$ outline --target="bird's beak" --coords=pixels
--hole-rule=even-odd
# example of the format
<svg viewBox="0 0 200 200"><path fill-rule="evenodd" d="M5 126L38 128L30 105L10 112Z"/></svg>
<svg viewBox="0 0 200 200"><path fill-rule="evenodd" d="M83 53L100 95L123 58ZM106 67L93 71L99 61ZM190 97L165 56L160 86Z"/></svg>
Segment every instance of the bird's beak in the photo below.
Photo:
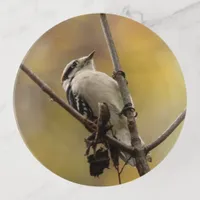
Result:
<svg viewBox="0 0 200 200"><path fill-rule="evenodd" d="M85 62L86 62L92 59L95 53L95 51L93 51L86 57Z"/></svg>

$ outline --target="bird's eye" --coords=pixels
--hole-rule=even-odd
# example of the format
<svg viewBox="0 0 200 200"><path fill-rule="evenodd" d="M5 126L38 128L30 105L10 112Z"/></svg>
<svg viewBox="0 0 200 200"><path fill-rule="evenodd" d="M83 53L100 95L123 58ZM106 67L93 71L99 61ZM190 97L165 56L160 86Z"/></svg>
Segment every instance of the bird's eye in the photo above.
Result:
<svg viewBox="0 0 200 200"><path fill-rule="evenodd" d="M76 67L77 66L79 62L78 61L74 61L72 64L73 67Z"/></svg>

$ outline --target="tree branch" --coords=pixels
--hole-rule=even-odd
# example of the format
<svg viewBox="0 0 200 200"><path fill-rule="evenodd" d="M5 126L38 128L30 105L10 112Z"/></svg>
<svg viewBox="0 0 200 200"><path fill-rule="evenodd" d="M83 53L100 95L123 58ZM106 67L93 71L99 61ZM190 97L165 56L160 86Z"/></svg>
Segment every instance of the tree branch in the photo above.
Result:
<svg viewBox="0 0 200 200"><path fill-rule="evenodd" d="M86 119L74 109L69 105L64 102L64 100L63 100L57 96L53 90L44 82L38 77L29 69L23 64L20 65L21 70L23 70L29 77L30 78L47 94L49 95L51 99L52 99L57 103L63 108L70 113L70 114L84 125L88 127L86 127L90 132L94 132L92 131L96 130L96 125L92 122L87 119Z"/></svg>
<svg viewBox="0 0 200 200"><path fill-rule="evenodd" d="M47 94L57 103L63 108L67 111L75 118L80 122L86 127L88 127L89 132L93 132L97 130L97 125L92 122L86 119L81 115L72 107L64 102L61 98L59 98L51 88L43 81L37 76L29 69L23 64L21 64L20 67L20 69L26 73L30 79L34 82ZM105 137L108 141L111 144L121 149L122 150L127 152L131 154L134 154L134 149L131 147L119 141L111 136L107 135L105 135Z"/></svg>
<svg viewBox="0 0 200 200"><path fill-rule="evenodd" d="M51 88L43 81L38 77L29 69L23 64L20 65L21 70L25 72L29 77L34 82L47 94L57 103L74 117L86 127L91 127L87 129L91 132L98 130L97 129L97 125L92 122L86 119L70 106L64 102L61 98L59 98ZM166 139L176 128L184 119L185 117L186 111L184 111L175 121L156 141L151 144L146 146L145 151L147 153L156 147ZM105 139L111 144L119 148L119 149L128 153L134 157L136 157L137 151L136 149L123 143L109 135L104 135Z"/></svg>
<svg viewBox="0 0 200 200"><path fill-rule="evenodd" d="M117 147L121 150L126 152L132 155L133 156L135 156L135 150L134 148L123 143L116 139L111 136L107 135L105 135L105 137L108 141L109 143Z"/></svg>
<svg viewBox="0 0 200 200"><path fill-rule="evenodd" d="M107 43L111 56L113 64L113 66L115 74L115 78L118 83L121 94L124 104L125 105L130 105L134 107L131 97L129 93L126 80L122 73L118 73L121 72L121 68L119 60L115 46L111 33L107 19L106 14L100 14L100 19L105 38L106 38ZM150 171L149 165L148 164L146 158L145 150L141 143L141 141L139 137L136 123L134 113L134 109L129 109L126 109L125 112L124 112L127 118L128 125L131 137L131 142L133 147L134 147L136 154L135 158L136 160L136 166L138 171L140 175L141 176L145 174Z"/></svg>
<svg viewBox="0 0 200 200"><path fill-rule="evenodd" d="M136 159L136 166L138 171L141 176L147 173L150 169L147 162L146 157L146 153L147 153L156 147L166 139L176 128L185 118L186 111L183 112L175 121L157 140L150 144L145 147L141 145L141 141L139 137L134 115L134 109L128 108L130 109L126 109L125 114L127 117L128 126L130 131L132 143L132 147L125 144L119 141L113 137L108 135L108 134L104 136L107 141L111 144L119 148L119 149L128 153ZM131 103L134 108L134 106L130 96L125 79L120 72L121 68L119 60L111 34L107 20L105 14L101 14L100 17L102 26L111 55L114 68L114 70L116 73L116 80L118 83L123 100L124 104L126 105ZM97 125L91 121L86 119L74 109L69 105L65 103L62 99L58 97L55 93L50 87L23 64L20 65L21 70L25 72L29 77L31 79L47 94L57 103L79 121L87 128L89 132L93 133L93 132L97 131Z"/></svg>
<svg viewBox="0 0 200 200"><path fill-rule="evenodd" d="M180 114L176 119L167 129L167 130L153 142L151 144L147 145L145 149L146 149L146 154L155 148L170 136L172 133L180 124L185 118L186 114L186 110L184 110L183 113Z"/></svg>

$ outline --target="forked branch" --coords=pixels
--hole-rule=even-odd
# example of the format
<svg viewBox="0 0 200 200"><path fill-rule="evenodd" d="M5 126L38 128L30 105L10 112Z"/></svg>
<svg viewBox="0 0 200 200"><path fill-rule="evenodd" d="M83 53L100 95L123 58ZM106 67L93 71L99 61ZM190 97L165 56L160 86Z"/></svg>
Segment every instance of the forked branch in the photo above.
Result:
<svg viewBox="0 0 200 200"><path fill-rule="evenodd" d="M180 114L173 123L169 126L167 130L153 142L151 144L147 145L145 149L146 149L146 154L155 148L168 138L172 133L180 124L185 118L186 114L186 110L184 110L183 113Z"/></svg>
<svg viewBox="0 0 200 200"><path fill-rule="evenodd" d="M186 110L182 113L160 137L152 143L146 146L142 146L140 141L135 119L134 112L134 105L131 99L127 86L126 80L121 71L121 68L119 60L109 27L107 19L105 14L101 14L100 17L102 26L104 33L110 52L113 64L115 74L115 78L118 83L123 100L124 105L130 105L132 106L125 110L125 114L127 118L127 121L131 136L132 146L129 146L108 135L104 136L107 141L111 144L119 148L119 149L128 153L136 159L136 167L138 171L140 176L145 174L150 171L146 158L147 153L155 148L163 142L178 126L185 118ZM29 77L31 79L47 94L48 94L53 101L57 103L79 121L87 128L89 132L93 133L93 132L97 131L97 125L91 121L85 118L69 105L65 103L62 99L58 97L52 89L43 81L29 69L23 64L20 65L21 70L25 72Z"/></svg>
<svg viewBox="0 0 200 200"><path fill-rule="evenodd" d="M65 103L62 99L58 97L52 89L43 81L29 69L23 64L20 65L21 70L25 72L29 78L39 86L44 92L44 93L48 94L50 98L51 98L59 105L68 112L86 127L90 127L87 129L91 132L96 131L97 125L92 122L88 120L87 120L69 105ZM152 143L146 146L145 150L147 153L155 148L163 142L179 125L184 119L186 114L186 109L171 125L159 138ZM134 157L136 156L136 152L134 147L129 146L108 135L103 136L106 138L109 143L119 148L119 149L128 153Z"/></svg>
<svg viewBox="0 0 200 200"><path fill-rule="evenodd" d="M140 175L141 176L145 174L150 171L150 169L147 161L146 158L145 150L141 143L139 136L137 127L134 114L134 107L133 102L129 93L128 87L127 86L127 82L121 70L121 67L118 55L115 46L107 19L106 14L100 14L100 18L102 27L107 44L110 52L113 64L114 72L114 76L119 86L120 91L124 104L124 106L129 105L131 105L128 110L127 108L124 113L127 117L127 121L131 137L131 142L136 154L135 158L136 160L136 167Z"/></svg>
<svg viewBox="0 0 200 200"><path fill-rule="evenodd" d="M89 132L93 133L93 132L97 131L97 125L91 121L86 119L80 114L72 107L66 103L59 97L56 94L48 85L35 74L23 64L21 64L20 67L20 69L26 73L28 77L40 87L43 91L45 93L55 102L68 112L76 119L80 122L87 128ZM108 141L108 142L122 150L126 151L129 153L133 153L133 148L127 145L108 135L105 135L105 137Z"/></svg>
<svg viewBox="0 0 200 200"><path fill-rule="evenodd" d="M29 69L23 64L20 65L21 70L23 70L29 77L30 78L47 94L48 94L51 99L57 103L63 108L67 111L74 117L84 125L86 125L88 130L91 132L95 130L96 130L96 125L92 122L87 119L83 118L84 117L80 114L74 109L69 105L64 102L64 100L63 100L57 96L53 90L43 81Z"/></svg>

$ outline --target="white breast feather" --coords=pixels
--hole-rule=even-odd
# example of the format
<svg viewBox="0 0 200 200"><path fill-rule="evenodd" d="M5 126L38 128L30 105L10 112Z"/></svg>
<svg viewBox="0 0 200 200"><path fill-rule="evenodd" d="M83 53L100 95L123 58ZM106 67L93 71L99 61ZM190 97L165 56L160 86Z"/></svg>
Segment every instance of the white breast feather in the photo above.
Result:
<svg viewBox="0 0 200 200"><path fill-rule="evenodd" d="M86 71L82 71L76 75L72 81L72 90L82 96L87 102L93 111L94 115L98 116L98 102L103 102L107 103L108 106L110 111L111 116L110 121L113 126L113 131L116 137L121 141L128 145L131 145L131 139L129 131L127 125L127 121L123 114L120 118L119 114L123 108L123 103L122 99L117 82L106 74L101 72L88 70L84 70ZM122 158L125 162L127 158L128 157L130 156L122 152ZM134 159L130 159L129 165L130 164L134 166L135 165L135 161ZM111 132L107 134L112 134Z"/></svg>

